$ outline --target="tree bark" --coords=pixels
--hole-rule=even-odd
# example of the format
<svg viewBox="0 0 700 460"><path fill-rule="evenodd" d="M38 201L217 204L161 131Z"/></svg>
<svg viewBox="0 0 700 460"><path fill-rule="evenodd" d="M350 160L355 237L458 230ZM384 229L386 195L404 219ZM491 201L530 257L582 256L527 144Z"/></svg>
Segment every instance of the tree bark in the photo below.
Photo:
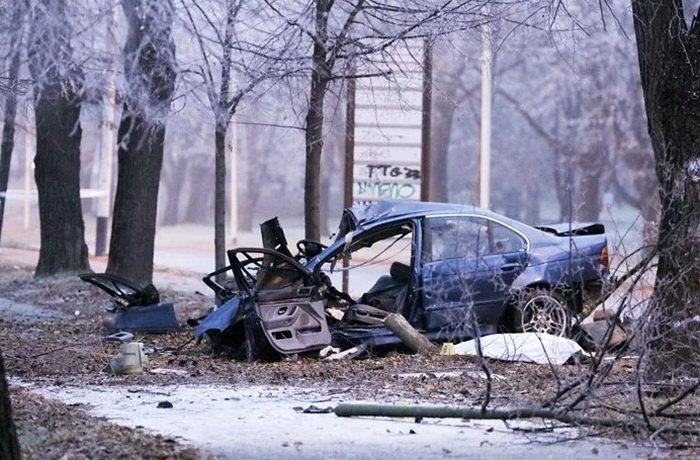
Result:
<svg viewBox="0 0 700 460"><path fill-rule="evenodd" d="M700 358L700 323L694 320L700 299L700 196L697 190L700 174L700 94L697 89L700 85L700 31L696 22L690 29L686 24L681 0L634 0L632 4L640 70L650 136L656 161L656 172L660 187L661 212L658 242L658 265L654 293L643 330L647 351L643 368L648 379L668 379L680 376L700 376L697 363Z"/></svg>
<svg viewBox="0 0 700 460"><path fill-rule="evenodd" d="M80 197L80 146L82 134L80 123L82 80L82 70L73 62L70 41L70 25L66 18L64 1L44 0L34 6L29 47L29 68L34 81L34 95L37 149L34 161L39 203L41 246L36 275L50 275L63 272L83 272L89 270L88 251L84 236L84 226Z"/></svg>
<svg viewBox="0 0 700 460"><path fill-rule="evenodd" d="M215 107L215 174L214 203L215 201L214 220L215 236L214 240L215 252L215 267L217 271L227 265L226 260L226 135L229 128L235 107L230 100L230 86L232 61L231 50L237 9L240 7L232 2L227 2L226 24L222 46L221 77L218 102ZM223 282L227 276L224 272L216 276L217 282ZM236 174L232 169L231 174ZM230 230L235 233L235 229Z"/></svg>
<svg viewBox="0 0 700 460"><path fill-rule="evenodd" d="M118 180L115 199L109 259L107 273L120 276L142 284L152 283L154 248L159 182L162 165L167 115L175 86L176 72L174 66L175 47L171 37L171 30L173 19L173 6L169 1L149 0L125 0L122 5L128 25L128 36L124 47L126 91L123 111L118 133Z"/></svg>
<svg viewBox="0 0 700 460"><path fill-rule="evenodd" d="M3 358L1 350L0 353L0 458L6 460L20 460L20 451L12 411Z"/></svg>
<svg viewBox="0 0 700 460"><path fill-rule="evenodd" d="M305 238L320 241L320 183L321 159L323 144L324 101L330 75L327 60L328 18L333 2L329 0L315 0L315 20L316 26L312 59L311 85L308 109L305 120L305 141L306 155L305 178Z"/></svg>

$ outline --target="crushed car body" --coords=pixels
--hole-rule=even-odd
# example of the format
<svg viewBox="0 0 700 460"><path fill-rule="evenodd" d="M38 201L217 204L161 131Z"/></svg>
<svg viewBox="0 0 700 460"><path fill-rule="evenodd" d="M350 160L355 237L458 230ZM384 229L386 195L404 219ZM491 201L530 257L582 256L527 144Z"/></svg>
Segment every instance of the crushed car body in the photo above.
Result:
<svg viewBox="0 0 700 460"><path fill-rule="evenodd" d="M277 218L261 224L263 247L228 250L229 266L207 275L203 280L216 294L218 307L195 327L195 336L217 347L245 347L248 360L308 352L332 346L344 349L362 344L371 350L400 343L400 339L384 326L383 318L390 313L400 313L420 334L435 342L455 342L504 330L512 332L533 332L564 336L569 334L575 318L599 300L608 272L607 240L602 224L565 224L536 228L483 209L463 205L422 202L384 201L346 209L333 242L328 246L304 239L296 243L297 255L292 255ZM226 273L226 282L215 281Z"/></svg>

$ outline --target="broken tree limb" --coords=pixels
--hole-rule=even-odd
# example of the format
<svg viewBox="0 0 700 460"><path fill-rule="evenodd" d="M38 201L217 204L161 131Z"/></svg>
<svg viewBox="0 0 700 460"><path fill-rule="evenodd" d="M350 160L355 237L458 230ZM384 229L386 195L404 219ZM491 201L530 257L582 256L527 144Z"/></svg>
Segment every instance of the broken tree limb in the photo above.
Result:
<svg viewBox="0 0 700 460"><path fill-rule="evenodd" d="M615 419L581 416L574 413L534 407L530 408L519 408L507 410L483 410L479 407L439 406L435 405L425 405L405 406L358 403L339 403L333 411L338 417L364 416L406 418L450 418L492 420L508 420L536 418L554 420L571 425L583 425L605 427L633 429L639 431L663 432L696 436L700 436L700 430L672 427L650 424L641 419L627 418Z"/></svg>
<svg viewBox="0 0 700 460"><path fill-rule="evenodd" d="M390 313L384 320L385 326L395 335L400 338L403 343L412 351L417 354L428 353L438 353L438 348L424 336L411 326L409 322L402 315L395 313Z"/></svg>

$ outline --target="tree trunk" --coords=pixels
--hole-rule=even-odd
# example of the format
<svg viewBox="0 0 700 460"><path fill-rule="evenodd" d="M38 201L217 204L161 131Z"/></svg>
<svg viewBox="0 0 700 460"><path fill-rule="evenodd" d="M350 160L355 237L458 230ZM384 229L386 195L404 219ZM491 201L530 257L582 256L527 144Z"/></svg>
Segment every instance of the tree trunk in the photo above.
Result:
<svg viewBox="0 0 700 460"><path fill-rule="evenodd" d="M598 221L602 206L602 202L600 194L601 190L601 179L604 172L605 165L608 164L605 153L606 149L602 142L594 143L594 151L591 151L581 156L579 161L581 174L579 192L581 199L581 204L577 214L577 218L582 221L587 222Z"/></svg>
<svg viewBox="0 0 700 460"><path fill-rule="evenodd" d="M328 38L327 33L329 11L333 3L331 0L315 0L316 14L315 18L316 24L312 61L311 85L308 110L306 115L305 126L306 163L305 172L305 238L320 241L320 182L321 158L323 147L324 100L330 74L326 59L327 55L326 43Z"/></svg>
<svg viewBox="0 0 700 460"><path fill-rule="evenodd" d="M5 104L3 116L3 122L2 139L0 145L0 192L6 192L8 188L12 153L14 148L14 141L17 107L17 95L16 91L10 90L5 96ZM23 3L19 3L13 10L12 22L19 25L13 35L10 46L12 52L12 56L8 71L8 77L11 83L17 82L19 77L20 63L21 38L22 30L22 10L20 7ZM3 224L5 203L5 197L0 197L0 235L1 237Z"/></svg>
<svg viewBox="0 0 700 460"><path fill-rule="evenodd" d="M3 358L1 350L0 353L0 458L4 460L20 460L20 451L12 411Z"/></svg>
<svg viewBox="0 0 700 460"><path fill-rule="evenodd" d="M217 270L226 266L226 169L226 132L228 127L228 123L217 122L215 130L215 178L214 201L215 206L214 215L214 224L215 236L214 240L215 250L215 267ZM227 275L224 272L217 277L217 281L223 281Z"/></svg>
<svg viewBox="0 0 700 460"><path fill-rule="evenodd" d="M431 135L431 148L432 156L430 190L431 201L445 202L449 201L448 174L448 153L454 115L457 105L457 98L462 76L466 68L467 59L461 57L456 64L454 55L444 43L435 44L435 69L433 73L437 89L434 93L432 113L434 118Z"/></svg>
<svg viewBox="0 0 700 460"><path fill-rule="evenodd" d="M84 237L84 226L80 197L80 145L82 134L80 123L82 72L73 62L70 44L70 26L66 19L64 1L47 1L35 6L33 14L29 52L29 66L34 82L34 95L36 130L35 178L38 192L40 221L41 245L36 275L50 275L62 272L83 272L89 270L87 246Z"/></svg>
<svg viewBox="0 0 700 460"><path fill-rule="evenodd" d="M187 203L183 219L184 222L196 224L210 223L212 206L214 190L210 185L209 181L205 182L201 181L192 181L186 197ZM212 176L212 169L209 163L209 157L198 156L193 158L189 162L190 166L186 169L188 177L197 178L206 178Z"/></svg>
<svg viewBox="0 0 700 460"><path fill-rule="evenodd" d="M166 190L165 208L162 213L161 225L175 225L182 222L180 210L180 203L182 199L183 191L183 186L186 182L187 174L187 159L184 155L173 159L164 158L164 169L161 175L162 183ZM196 181L196 178L191 179Z"/></svg>
<svg viewBox="0 0 700 460"><path fill-rule="evenodd" d="M174 89L176 74L174 67L175 47L170 35L173 18L172 3L155 0L126 0L122 4L128 26L128 34L124 49L126 86L127 90L118 135L118 180L115 199L109 260L106 272L144 284L152 283L154 249L159 181L163 158L165 123Z"/></svg>
<svg viewBox="0 0 700 460"><path fill-rule="evenodd" d="M700 96L698 92L700 64L700 31L697 23L689 30L685 22L681 0L633 0L633 8L638 55L648 122L648 126L656 161L656 171L660 186L661 214L658 241L658 266L654 293L643 330L647 351L643 367L649 379L668 379L681 376L694 377L700 376L697 363L700 358L700 324L694 319L698 313L696 306L700 304L700 196L698 192L700 153Z"/></svg>
<svg viewBox="0 0 700 460"><path fill-rule="evenodd" d="M230 100L230 86L232 61L231 52L237 7L233 2L227 2L227 12L224 39L222 46L221 77L219 99L215 108L215 177L214 200L215 204L214 217L214 224L215 236L214 240L215 252L215 267L217 271L227 265L226 260L226 136L233 114L233 107ZM216 276L216 281L223 282L227 276L224 272ZM232 169L231 174L237 174ZM230 230L235 233L235 229Z"/></svg>

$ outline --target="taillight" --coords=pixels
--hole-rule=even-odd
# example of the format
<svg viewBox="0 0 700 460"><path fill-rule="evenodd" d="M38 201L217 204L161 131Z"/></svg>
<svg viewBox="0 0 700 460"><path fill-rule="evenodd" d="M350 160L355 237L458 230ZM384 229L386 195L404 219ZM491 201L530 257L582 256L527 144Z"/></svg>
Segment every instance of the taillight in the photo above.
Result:
<svg viewBox="0 0 700 460"><path fill-rule="evenodd" d="M609 268L609 259L608 250L607 246L602 248L600 255L600 262L601 266L605 269Z"/></svg>

